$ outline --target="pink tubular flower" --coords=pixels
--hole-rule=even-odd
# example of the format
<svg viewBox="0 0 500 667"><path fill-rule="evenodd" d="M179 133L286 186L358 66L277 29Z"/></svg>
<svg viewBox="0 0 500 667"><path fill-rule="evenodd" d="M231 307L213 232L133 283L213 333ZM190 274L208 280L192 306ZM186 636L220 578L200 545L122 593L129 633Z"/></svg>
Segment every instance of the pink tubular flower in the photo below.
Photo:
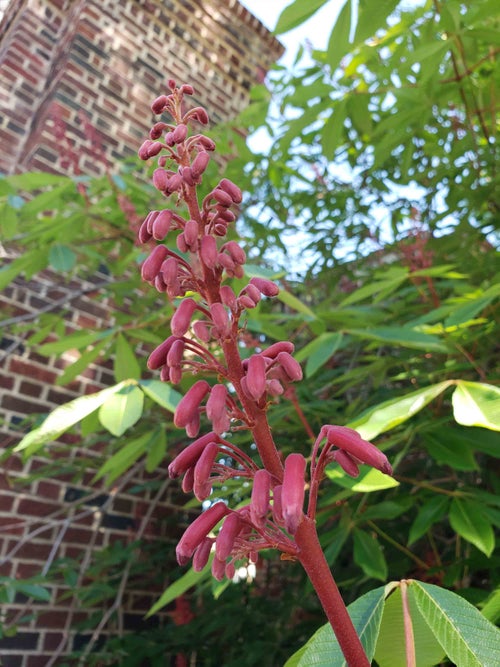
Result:
<svg viewBox="0 0 500 667"><path fill-rule="evenodd" d="M305 492L305 480L306 460L300 453L292 453L285 460L284 472L281 495L282 509L284 523L288 532L294 536L303 517L303 507Z"/></svg>
<svg viewBox="0 0 500 667"><path fill-rule="evenodd" d="M357 461L349 454L343 450L337 450L331 454L331 458L337 462L346 473L352 477L357 477L359 474L359 467Z"/></svg>
<svg viewBox="0 0 500 667"><path fill-rule="evenodd" d="M211 442L206 445L194 467L194 471L193 490L196 497L200 502L206 499L210 495L212 484L210 480L210 475L212 471L212 468L219 451L218 445L214 442Z"/></svg>
<svg viewBox="0 0 500 667"><path fill-rule="evenodd" d="M278 363L284 370L286 375L290 380L295 381L300 381L303 376L302 369L300 365L289 353L285 352L279 352L276 358Z"/></svg>
<svg viewBox="0 0 500 667"><path fill-rule="evenodd" d="M206 538L208 534L229 511L224 502L220 501L210 507L195 519L188 527L182 536L176 548L176 554L179 565L185 565L193 555L194 551L202 542Z"/></svg>
<svg viewBox="0 0 500 667"><path fill-rule="evenodd" d="M263 357L259 355L253 355L248 359L248 363L246 375L246 387L248 392L255 400L259 400L265 391L266 387L266 365Z"/></svg>
<svg viewBox="0 0 500 667"><path fill-rule="evenodd" d="M280 352L286 352L290 354L294 353L294 346L292 342L286 341L280 341L271 345L260 353L264 356L273 359L277 357Z"/></svg>
<svg viewBox="0 0 500 667"><path fill-rule="evenodd" d="M189 328L192 316L197 306L196 302L191 298L187 298L182 301L172 317L170 326L173 335L180 337L184 336Z"/></svg>
<svg viewBox="0 0 500 667"><path fill-rule="evenodd" d="M229 194L231 198L234 203L238 204L242 202L242 193L239 187L234 184L233 182L226 178L224 178L219 182L219 187Z"/></svg>
<svg viewBox="0 0 500 667"><path fill-rule="evenodd" d="M156 370L162 366L166 363L167 356L170 349L177 338L174 336L170 336L153 351L148 358L147 365L150 370Z"/></svg>
<svg viewBox="0 0 500 667"><path fill-rule="evenodd" d="M364 440L355 430L344 426L328 425L323 427L326 436L329 443L345 451L352 457L375 468L388 475L392 475L392 468L386 456L376 447L371 443Z"/></svg>
<svg viewBox="0 0 500 667"><path fill-rule="evenodd" d="M214 539L206 537L196 549L193 556L192 567L195 572L200 572L207 565L214 542Z"/></svg>
<svg viewBox="0 0 500 667"><path fill-rule="evenodd" d="M257 277L252 277L249 283L255 285L264 296L271 297L277 296L279 292L279 287L273 282L269 280Z"/></svg>
<svg viewBox="0 0 500 667"><path fill-rule="evenodd" d="M141 272L142 279L149 282L154 280L157 274L159 273L161 265L168 255L168 249L162 245L157 245L142 265Z"/></svg>
<svg viewBox="0 0 500 667"><path fill-rule="evenodd" d="M209 432L196 440L189 445L175 457L168 467L168 472L171 479L177 478L195 465L207 445L213 442L218 443L218 436L213 432Z"/></svg>
<svg viewBox="0 0 500 667"><path fill-rule="evenodd" d="M210 312L215 329L218 335L223 338L226 337L229 331L229 317L227 311L221 303L213 303L210 307Z"/></svg>
<svg viewBox="0 0 500 667"><path fill-rule="evenodd" d="M214 431L220 435L229 429L229 419L226 408L227 392L225 385L217 384L212 388L206 404L206 415L212 422Z"/></svg>
<svg viewBox="0 0 500 667"><path fill-rule="evenodd" d="M250 515L253 523L258 526L264 526L269 509L269 505L271 481L271 477L267 470L261 469L256 471L254 477L251 498L250 511Z"/></svg>
<svg viewBox="0 0 500 667"><path fill-rule="evenodd" d="M214 269L217 263L218 252L217 245L214 237L206 235L202 237L200 247L200 254L203 261L208 268Z"/></svg>
<svg viewBox="0 0 500 667"><path fill-rule="evenodd" d="M199 380L191 387L178 404L174 416L174 424L180 428L185 427L194 421L199 414L199 410L201 402L210 390L209 384L204 380Z"/></svg>
<svg viewBox="0 0 500 667"><path fill-rule="evenodd" d="M241 531L242 525L240 518L237 512L232 512L227 516L222 525L217 536L215 544L215 554L217 559L224 562L229 556L233 548L235 540L240 531Z"/></svg>

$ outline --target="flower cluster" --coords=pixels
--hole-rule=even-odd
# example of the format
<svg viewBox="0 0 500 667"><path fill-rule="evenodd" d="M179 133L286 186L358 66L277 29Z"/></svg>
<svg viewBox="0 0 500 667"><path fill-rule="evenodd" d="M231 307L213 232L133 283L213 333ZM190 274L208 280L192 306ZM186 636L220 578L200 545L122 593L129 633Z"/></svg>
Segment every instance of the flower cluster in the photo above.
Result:
<svg viewBox="0 0 500 667"><path fill-rule="evenodd" d="M233 577L237 561L244 558L255 563L259 550L274 547L293 557L300 555L295 536L305 519L306 459L300 453L289 454L284 463L273 440L266 415L267 405L285 392L290 384L303 378L301 366L293 357L294 347L290 341L277 342L242 360L239 343L243 312L255 308L263 297L276 297L280 290L272 280L253 276L237 294L227 282L231 278L244 278L245 250L235 241L226 239L228 226L235 221L242 196L240 188L225 177L199 203L197 191L216 145L202 133L190 134L189 126L208 125L208 114L201 106L185 110L185 97L193 94L193 87L168 81L169 93L154 100L152 109L155 114L169 113L173 122L157 122L138 152L142 159L158 158L153 175L154 186L167 197L175 197L174 207L150 212L140 227L138 238L142 244L159 241L141 267L142 278L177 304L171 320L171 335L152 352L147 362L150 370L160 370L160 379L178 384L186 371L218 377L214 385L203 379L196 380L176 407L173 423L195 439L168 466L171 478L182 477L182 488L204 502L211 496L213 485L234 477L252 480L250 504L233 511L223 501L214 502L187 528L176 549L178 562L185 565L192 557L195 570L204 568L213 550L212 572L216 578ZM323 426L313 448L307 516L314 518L317 489L326 465L334 460L349 474L358 475L358 464L363 461L390 475L391 468L384 454L347 427ZM262 461L262 468L228 439L232 429L250 429ZM210 432L198 438L202 415L213 425ZM217 537L212 537L213 531L222 520Z"/></svg>

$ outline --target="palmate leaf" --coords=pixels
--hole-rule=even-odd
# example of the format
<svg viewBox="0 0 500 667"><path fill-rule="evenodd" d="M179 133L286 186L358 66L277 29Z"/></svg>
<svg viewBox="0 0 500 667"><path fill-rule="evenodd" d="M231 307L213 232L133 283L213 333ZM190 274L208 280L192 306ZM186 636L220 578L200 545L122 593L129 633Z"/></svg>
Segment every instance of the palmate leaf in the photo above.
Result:
<svg viewBox="0 0 500 667"><path fill-rule="evenodd" d="M465 539L470 542L489 557L492 553L495 545L495 537L491 523L485 518L482 505L474 501L467 499L454 498L451 505L449 515L450 524L455 531Z"/></svg>
<svg viewBox="0 0 500 667"><path fill-rule="evenodd" d="M136 423L142 415L144 402L144 394L138 386L134 385L128 384L107 398L99 410L99 419L101 423L109 432L118 437L122 435L125 431Z"/></svg>
<svg viewBox="0 0 500 667"><path fill-rule="evenodd" d="M455 418L458 423L467 426L478 426L491 429L491 430L500 431L500 388L489 384L459 380L456 382L457 386L454 392L452 398L453 409ZM500 457L500 446L498 454Z"/></svg>
<svg viewBox="0 0 500 667"><path fill-rule="evenodd" d="M28 457L37 451L45 444L60 437L63 433L100 407L112 396L126 386L126 381L87 396L80 397L60 406L50 413L43 423L24 437L15 448L16 452L24 452Z"/></svg>
<svg viewBox="0 0 500 667"><path fill-rule="evenodd" d="M500 631L491 623L474 607L468 602L456 594L434 585L413 580L409 583L409 598L415 600L419 610L451 661L459 667L497 667L500 663Z"/></svg>
<svg viewBox="0 0 500 667"><path fill-rule="evenodd" d="M348 611L370 661L373 657L382 617L386 588L383 586L367 593L348 606ZM326 624L317 631L302 648L287 660L284 667L308 667L312 665L319 667L346 667L346 662L330 625Z"/></svg>

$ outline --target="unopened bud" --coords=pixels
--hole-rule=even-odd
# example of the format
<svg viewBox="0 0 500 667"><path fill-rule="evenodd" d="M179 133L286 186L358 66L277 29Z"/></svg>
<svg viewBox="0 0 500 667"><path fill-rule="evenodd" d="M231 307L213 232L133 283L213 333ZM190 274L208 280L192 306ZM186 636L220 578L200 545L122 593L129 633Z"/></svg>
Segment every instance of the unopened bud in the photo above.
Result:
<svg viewBox="0 0 500 667"><path fill-rule="evenodd" d="M201 240L200 251L201 258L205 265L210 269L214 269L217 263L218 251L217 247L217 243L214 237L209 235L204 235Z"/></svg>
<svg viewBox="0 0 500 667"><path fill-rule="evenodd" d="M163 366L166 362L167 355L172 346L176 339L174 336L170 336L157 347L150 355L147 362L147 367L151 370L155 370Z"/></svg>
<svg viewBox="0 0 500 667"><path fill-rule="evenodd" d="M230 555L234 545L234 542L241 529L241 521L239 516L236 512L232 512L225 519L220 529L215 542L215 557L221 561L225 561Z"/></svg>
<svg viewBox="0 0 500 667"><path fill-rule="evenodd" d="M246 375L246 386L247 390L255 400L259 400L265 391L266 387L266 367L264 359L259 355L253 355L248 359L248 363Z"/></svg>
<svg viewBox="0 0 500 667"><path fill-rule="evenodd" d="M186 298L181 303L172 317L170 325L173 335L180 337L184 336L188 330L192 316L197 307L196 302L191 298Z"/></svg>
<svg viewBox="0 0 500 667"><path fill-rule="evenodd" d="M199 380L192 386L177 405L174 416L174 424L179 428L187 426L199 413L200 404L211 388L205 380Z"/></svg>
<svg viewBox="0 0 500 667"><path fill-rule="evenodd" d="M264 356L273 359L277 357L280 352L286 352L290 354L294 353L294 346L292 342L286 341L280 341L271 345L260 353Z"/></svg>
<svg viewBox="0 0 500 667"><path fill-rule="evenodd" d="M192 567L195 572L201 572L207 564L209 560L210 555L214 541L214 539L206 537L196 549L193 556Z"/></svg>
<svg viewBox="0 0 500 667"><path fill-rule="evenodd" d="M264 526L269 509L269 502L271 483L271 477L268 471L264 469L260 469L254 474L250 508L250 513L253 523L257 526L262 527Z"/></svg>
<svg viewBox="0 0 500 667"><path fill-rule="evenodd" d="M305 480L306 460L300 453L291 453L285 460L281 497L283 518L285 526L288 532L294 536L303 517L303 507L305 492Z"/></svg>
<svg viewBox="0 0 500 667"><path fill-rule="evenodd" d="M226 561L220 561L217 557L213 557L211 568L212 575L217 581L221 581L225 578L226 565Z"/></svg>
<svg viewBox="0 0 500 667"><path fill-rule="evenodd" d="M386 474L392 475L392 468L386 456L375 446L371 443L363 439L355 430L345 426L327 425L325 429L328 442L343 450L363 463L368 464Z"/></svg>
<svg viewBox="0 0 500 667"><path fill-rule="evenodd" d="M228 334L229 328L229 317L227 312L224 306L220 303L215 303L210 306L210 312L213 323L216 331L220 337L224 337Z"/></svg>
<svg viewBox="0 0 500 667"><path fill-rule="evenodd" d="M300 365L289 353L285 352L280 352L276 358L278 363L282 367L286 374L289 379L293 381L299 381L302 379L303 375L302 369Z"/></svg>
<svg viewBox="0 0 500 667"><path fill-rule="evenodd" d="M357 477L359 474L359 468L358 464L354 458L344 450L339 449L332 453L331 458L337 462L346 473L352 477Z"/></svg>
<svg viewBox="0 0 500 667"><path fill-rule="evenodd" d="M233 241L229 241L225 243L222 249L227 251L231 257L234 262L241 265L245 263L246 259L246 255L244 251L237 242Z"/></svg>
<svg viewBox="0 0 500 667"><path fill-rule="evenodd" d="M223 178L220 183L218 187L222 189L230 195L233 202L237 204L242 203L242 193L239 187L234 184L233 182L226 178Z"/></svg>
<svg viewBox="0 0 500 667"><path fill-rule="evenodd" d="M220 501L210 507L194 520L188 527L182 536L177 546L176 550L177 560L180 565L185 565L192 556L195 550L202 542L206 538L208 534L229 511L224 502Z"/></svg>
<svg viewBox="0 0 500 667"><path fill-rule="evenodd" d="M236 296L234 292L230 286L225 285L220 287L219 293L223 304L229 308L233 312L236 308Z"/></svg>
<svg viewBox="0 0 500 667"><path fill-rule="evenodd" d="M169 177L166 171L162 168L158 168L153 172L153 176L152 178L153 184L159 191L164 192L166 191L168 185Z"/></svg>
<svg viewBox="0 0 500 667"><path fill-rule="evenodd" d="M269 280L257 277L253 277L250 281L251 284L255 285L264 296L271 297L277 296L279 292L279 287L273 282Z"/></svg>
<svg viewBox="0 0 500 667"><path fill-rule="evenodd" d="M151 106L151 108L154 114L161 114L164 110L168 100L166 95L161 95L155 99Z"/></svg>
<svg viewBox="0 0 500 667"><path fill-rule="evenodd" d="M204 321L199 320L192 323L192 329L195 334L202 342L207 343L209 342L211 337L210 335L210 331L207 325Z"/></svg>
<svg viewBox="0 0 500 667"><path fill-rule="evenodd" d="M204 449L194 467L194 479L193 490L197 499L201 502L207 498L211 492L211 486L210 475L212 471L212 468L219 451L219 446L214 442L210 442Z"/></svg>
<svg viewBox="0 0 500 667"><path fill-rule="evenodd" d="M217 442L219 437L212 431L199 438L190 444L175 457L169 465L168 468L169 477L173 479L178 477L195 465L207 445L213 442Z"/></svg>
<svg viewBox="0 0 500 667"><path fill-rule="evenodd" d="M181 124L177 125L173 132L173 135L174 143L179 144L177 143L181 143L186 139L187 133L187 126L184 124Z"/></svg>
<svg viewBox="0 0 500 667"><path fill-rule="evenodd" d="M205 171L208 165L210 158L209 152L204 151L200 151L196 156L193 161L191 165L191 172L194 179L197 180Z"/></svg>
<svg viewBox="0 0 500 667"><path fill-rule="evenodd" d="M229 194L220 188L216 188L210 193L209 197L216 200L220 204L225 207L229 207L233 204L233 200Z"/></svg>
<svg viewBox="0 0 500 667"><path fill-rule="evenodd" d="M276 524L280 526L284 526L284 522L282 508L282 485L276 485L273 489L273 499L272 508L273 518Z"/></svg>
<svg viewBox="0 0 500 667"><path fill-rule="evenodd" d="M154 279L159 272L160 268L168 253L168 251L166 247L162 245L157 245L142 265L141 272L142 279L149 282L154 280Z"/></svg>
<svg viewBox="0 0 500 667"><path fill-rule="evenodd" d="M162 210L155 218L152 225L151 229L153 237L158 240L163 240L170 230L171 229L172 215L172 211L168 210Z"/></svg>
<svg viewBox="0 0 500 667"><path fill-rule="evenodd" d="M184 230L184 236L186 243L192 252L196 251L198 242L198 223L194 220L188 220L185 225Z"/></svg>

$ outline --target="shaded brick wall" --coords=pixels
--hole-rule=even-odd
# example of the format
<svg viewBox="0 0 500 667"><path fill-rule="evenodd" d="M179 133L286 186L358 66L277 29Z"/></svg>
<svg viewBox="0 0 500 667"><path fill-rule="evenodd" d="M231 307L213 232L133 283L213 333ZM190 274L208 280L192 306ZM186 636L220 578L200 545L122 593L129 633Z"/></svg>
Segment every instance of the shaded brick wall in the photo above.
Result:
<svg viewBox="0 0 500 667"><path fill-rule="evenodd" d="M113 169L114 160L136 153L150 127L152 117L147 110L170 76L196 88L195 102L206 106L213 121L231 119L247 104L249 89L281 54L281 46L254 17L234 0L90 1L76 0L0 0L0 172L11 173L33 170L94 174ZM156 579L143 580L128 572L116 619L103 625L98 636L145 627L144 615L170 578L167 554L172 555L180 518L187 521L189 515L179 513L176 488L168 482L165 467L148 476L140 465L111 488L97 485L90 489L92 452L80 449L77 438L67 435L60 439L71 445L70 461L86 456L89 468L76 481L72 474L48 475L45 471L47 460L35 456L25 465L19 457L8 458L0 472L0 575L19 580L38 575L59 558L80 558L79 584L83 582L96 552L117 542L126 545L139 538L164 545L165 561ZM110 364L95 364L64 388L52 385L70 359L43 358L25 348L23 336L9 334L9 322L13 317L31 323L42 309L58 313L71 303L66 320L66 331L107 327L113 322L111 304L98 299L98 285L108 277L100 274L87 280L65 282L46 270L31 280L18 279L0 295L0 444L3 448L18 441L24 416L45 412L80 395L95 392L114 382ZM17 634L0 639L0 664L4 667L35 667L62 664L64 654L88 641L90 635L76 626L97 609L84 609L72 592L71 582L60 581L50 589L50 601L41 603L18 592L12 602L0 605L1 621L8 627L18 626ZM63 126L78 161L67 160L59 125ZM137 485L157 481L151 489L137 494ZM153 619L150 623L166 623L166 612ZM17 482L28 474L34 477L28 486ZM97 607L105 615L112 600ZM1 247L0 252L7 260L14 255Z"/></svg>

